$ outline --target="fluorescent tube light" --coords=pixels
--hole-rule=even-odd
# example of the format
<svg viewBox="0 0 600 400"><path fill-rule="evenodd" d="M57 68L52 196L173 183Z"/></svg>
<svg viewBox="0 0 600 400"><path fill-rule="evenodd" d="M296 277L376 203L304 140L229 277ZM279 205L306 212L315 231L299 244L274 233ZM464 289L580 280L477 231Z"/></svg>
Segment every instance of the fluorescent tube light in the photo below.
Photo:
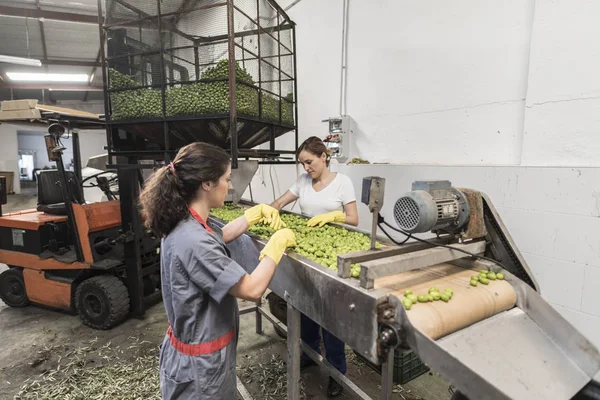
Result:
<svg viewBox="0 0 600 400"><path fill-rule="evenodd" d="M43 82L88 82L89 76L86 74L63 74L41 73L27 73L7 72L6 74L11 80L16 81Z"/></svg>
<svg viewBox="0 0 600 400"><path fill-rule="evenodd" d="M15 64L41 67L42 65L41 60L27 58L10 56L4 55L0 55L0 62Z"/></svg>

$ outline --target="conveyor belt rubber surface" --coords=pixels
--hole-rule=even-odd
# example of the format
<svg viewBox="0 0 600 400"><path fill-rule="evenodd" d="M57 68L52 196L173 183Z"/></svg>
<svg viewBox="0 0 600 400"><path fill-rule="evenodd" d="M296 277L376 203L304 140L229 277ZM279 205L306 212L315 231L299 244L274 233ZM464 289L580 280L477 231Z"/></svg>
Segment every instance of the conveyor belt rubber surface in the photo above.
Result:
<svg viewBox="0 0 600 400"><path fill-rule="evenodd" d="M470 285L471 276L476 275L480 272L448 264L439 265L410 271L400 274L375 280L375 288L393 290L390 294L400 299L404 298L404 291L409 288L415 294L427 294L430 287L436 287L442 291L449 287L453 289L454 295L448 303L441 301L414 304L412 308L407 312L408 317L413 326L431 338L435 340L514 307L517 299L516 294L511 285L503 280L490 281L489 285L480 284L475 287Z"/></svg>

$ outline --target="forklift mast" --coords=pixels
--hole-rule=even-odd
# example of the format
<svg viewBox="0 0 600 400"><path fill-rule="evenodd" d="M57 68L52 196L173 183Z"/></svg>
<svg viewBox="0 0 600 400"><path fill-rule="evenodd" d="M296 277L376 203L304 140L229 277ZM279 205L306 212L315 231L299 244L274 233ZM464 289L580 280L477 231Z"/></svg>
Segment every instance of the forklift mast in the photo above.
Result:
<svg viewBox="0 0 600 400"><path fill-rule="evenodd" d="M49 134L45 136L45 141L49 160L56 162L59 178L59 182L68 217L68 225L73 235L75 252L77 257L77 261L84 262L81 239L77 227L77 223L74 214L72 203L74 200L74 196L71 192L68 182L62 157L62 153L66 148L61 144L60 139L65 134L65 127L59 124L52 124L48 129Z"/></svg>

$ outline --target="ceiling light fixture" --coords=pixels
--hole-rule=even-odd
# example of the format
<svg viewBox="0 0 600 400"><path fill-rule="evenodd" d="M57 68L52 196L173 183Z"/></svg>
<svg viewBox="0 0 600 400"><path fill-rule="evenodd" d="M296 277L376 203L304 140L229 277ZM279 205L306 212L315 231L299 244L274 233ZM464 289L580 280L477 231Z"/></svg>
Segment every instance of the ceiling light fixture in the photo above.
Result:
<svg viewBox="0 0 600 400"><path fill-rule="evenodd" d="M36 59L27 58L10 56L4 55L0 55L0 62L7 63L23 65L41 67L42 65L41 61Z"/></svg>
<svg viewBox="0 0 600 400"><path fill-rule="evenodd" d="M44 82L87 82L90 77L86 74L64 74L42 73L29 73L7 72L6 74L8 78L14 81Z"/></svg>

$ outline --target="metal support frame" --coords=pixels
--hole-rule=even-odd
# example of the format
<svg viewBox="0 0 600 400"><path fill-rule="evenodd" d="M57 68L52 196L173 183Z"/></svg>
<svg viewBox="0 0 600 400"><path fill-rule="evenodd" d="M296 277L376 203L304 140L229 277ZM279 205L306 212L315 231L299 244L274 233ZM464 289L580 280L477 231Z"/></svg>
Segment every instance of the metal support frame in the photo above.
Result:
<svg viewBox="0 0 600 400"><path fill-rule="evenodd" d="M391 399L394 384L393 379L394 357L394 350L389 350L385 361L382 365L382 375L381 400L387 400Z"/></svg>
<svg viewBox="0 0 600 400"><path fill-rule="evenodd" d="M75 131L71 131L73 147L74 169L78 184L81 184L82 180L82 167L80 151L80 142L79 133ZM82 202L85 203L84 190L81 190L81 194Z"/></svg>
<svg viewBox="0 0 600 400"><path fill-rule="evenodd" d="M245 400L252 400L252 397L238 377L236 376L236 386L237 392L242 399Z"/></svg>
<svg viewBox="0 0 600 400"><path fill-rule="evenodd" d="M287 400L300 400L300 359L303 352L321 367L326 369L328 375L340 383L344 388L363 400L372 400L372 398L368 395L353 382L334 367L323 357L300 339L300 312L288 302L287 309L287 326L258 303L254 306L250 306L240 310L240 315L255 312L257 324L256 333L262 333L262 317L264 317L271 323L287 334L287 346L288 352L287 369ZM390 349L386 360L382 365L382 388L380 400L390 400L394 383L393 376L394 350ZM238 380L237 386L238 392L245 400L244 393L248 393L242 383Z"/></svg>
<svg viewBox="0 0 600 400"><path fill-rule="evenodd" d="M97 16L93 15L80 14L72 13L43 10L36 8L15 7L7 6L0 6L0 15L3 16L20 17L25 18L50 20L81 23L88 24L98 24Z"/></svg>
<svg viewBox="0 0 600 400"><path fill-rule="evenodd" d="M119 191L120 196L122 229L126 239L124 245L124 250L127 279L127 287L129 292L131 304L131 311L134 317L141 317L145 311L145 306L143 292L141 253L141 249L142 227L141 218L134 204L137 204L137 200L139 196L138 169L118 169ZM131 162L131 160L127 160L121 159L124 163Z"/></svg>
<svg viewBox="0 0 600 400"><path fill-rule="evenodd" d="M176 83L182 84L197 82L199 78L199 46L211 45L224 40L228 48L229 72L228 82L230 86L236 86L235 65L236 61L235 50L240 45L234 40L247 35L267 35L277 43L278 47L283 46L293 56L289 47L282 44L279 30L291 29L293 34L293 48L295 52L295 25L277 4L268 0L284 23L271 27L264 27L257 21L257 30L236 32L234 22L234 9L246 16L244 11L237 8L232 0L223 0L223 2L200 6L190 1L180 7L179 11L164 13L158 2L157 7L157 27L159 31L166 30L181 34L174 25L178 18L178 12L185 10L190 12L220 6L227 8L227 35L195 38L190 38L192 46L173 47L166 49L161 36L159 40L160 49L147 49L138 53L118 56L106 57L106 30L125 22L122 21L109 21L105 25L100 0L98 20L100 24L101 53L99 59L102 66L105 100L107 130L114 128L122 129L143 136L148 140L158 142L164 151L164 159L169 160L173 155L169 152L193 141L204 140L200 137L191 137L181 129L179 124L188 121L196 126L198 131L213 133L213 137L206 137L206 141L221 141L224 137L228 138L226 146L231 156L233 169L238 166L237 160L243 158L259 158L261 164L293 164L294 160L280 160L279 155L285 153L294 154L298 143L297 83L295 78L290 77L294 82L294 108L295 120L293 125L286 125L281 119L281 109L278 123L236 114L236 90L230 90L229 95L230 111L221 115L165 116L165 89L175 83L166 81L167 51L189 48L193 48L196 78L192 80L184 79ZM108 62L121 57L142 56L155 53L160 55L162 81L150 86L161 89L162 112L160 117L113 121L110 117L110 93L120 91L116 89L109 89L108 74ZM288 151L274 151L274 139L291 128L295 131L295 149ZM205 120L220 120L228 119L229 127L218 136L207 129ZM145 22L153 17L124 0L114 0L123 6L138 14L136 21L126 21L128 25L134 22ZM247 153L248 149L264 142L271 142L270 150L263 154ZM264 76L259 76L258 90L259 96L259 116L262 108L261 95L269 91L261 87ZM109 152L125 150L109 143ZM283 58L282 49L278 49L277 54L272 57ZM162 124L160 137L154 125ZM282 102L281 93L272 94ZM249 49L242 48L243 54L250 53ZM264 129L259 129L256 124L264 124ZM261 4L257 1L257 16ZM127 151L135 153L137 149L132 150L128 147ZM294 76L296 76L296 63L294 62ZM150 124L143 128L137 124ZM279 71L282 78L286 71ZM270 64L266 59L260 59L265 63ZM127 88L132 91L137 88ZM168 16L169 20L163 21Z"/></svg>
<svg viewBox="0 0 600 400"><path fill-rule="evenodd" d="M83 262L84 260L81 243L81 239L77 226L72 203L73 196L69 189L70 188L62 159L62 151L57 151L55 160L59 174L60 186L63 198L65 201L65 206L67 211L68 223L72 231L76 255L79 262Z"/></svg>
<svg viewBox="0 0 600 400"><path fill-rule="evenodd" d="M361 288L369 289L373 289L375 279L429 266L451 261L469 256L465 253L450 249L446 247L438 247L436 248L426 249L390 257L378 260L368 261L361 264L360 281ZM456 244L448 245L451 247L475 254L481 254L485 251L486 241L478 241L478 242L466 244Z"/></svg>
<svg viewBox="0 0 600 400"><path fill-rule="evenodd" d="M288 301L287 306L287 324L288 328L287 333L287 347L288 351L287 370L287 400L300 400L300 365L301 353L300 320L301 314ZM289 294L285 300L289 300Z"/></svg>
<svg viewBox="0 0 600 400"><path fill-rule="evenodd" d="M338 276L341 278L350 278L351 274L351 265L355 263L362 263L368 261L375 260L430 248L434 246L425 243L421 243L409 243L402 246L391 246L373 250L364 250L338 255L337 261L338 271ZM448 237L430 240L431 243L438 244L449 244L451 239Z"/></svg>
<svg viewBox="0 0 600 400"><path fill-rule="evenodd" d="M236 76L235 45L234 7L233 0L227 0L227 18L228 40L229 81L230 88L229 93L229 133L231 140L230 151L231 149L232 167L234 169L238 167L238 148L237 115L236 92L235 88Z"/></svg>

